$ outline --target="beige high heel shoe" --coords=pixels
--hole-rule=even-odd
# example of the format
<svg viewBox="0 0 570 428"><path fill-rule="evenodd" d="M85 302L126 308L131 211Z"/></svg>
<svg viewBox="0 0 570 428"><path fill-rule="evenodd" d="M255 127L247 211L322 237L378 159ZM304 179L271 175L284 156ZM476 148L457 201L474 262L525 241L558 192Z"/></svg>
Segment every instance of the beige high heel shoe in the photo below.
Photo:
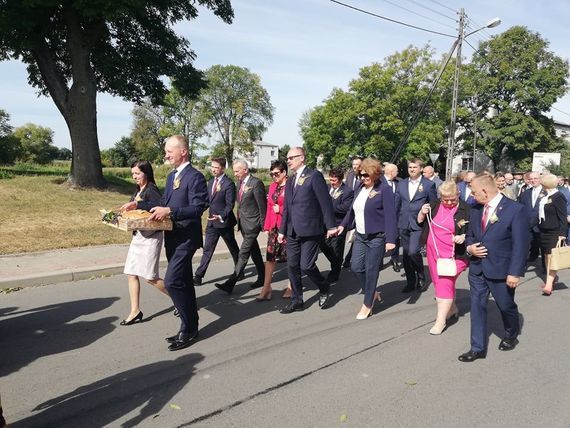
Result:
<svg viewBox="0 0 570 428"><path fill-rule="evenodd" d="M441 335L443 331L444 331L446 327L446 323L444 321L443 325L439 326L438 327L437 323L430 329L429 333L432 335Z"/></svg>
<svg viewBox="0 0 570 428"><path fill-rule="evenodd" d="M375 302L377 301L381 303L382 301L381 295L379 292L375 292L374 297L372 304L373 305L369 308L363 304L359 313L357 314L356 319L358 320L362 320L366 319L372 315Z"/></svg>

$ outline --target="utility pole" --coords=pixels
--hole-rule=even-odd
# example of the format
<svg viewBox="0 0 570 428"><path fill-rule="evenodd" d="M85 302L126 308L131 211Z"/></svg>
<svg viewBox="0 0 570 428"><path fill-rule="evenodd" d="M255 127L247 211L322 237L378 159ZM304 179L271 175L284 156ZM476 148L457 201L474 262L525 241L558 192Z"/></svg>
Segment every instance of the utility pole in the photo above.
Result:
<svg viewBox="0 0 570 428"><path fill-rule="evenodd" d="M461 53L464 36L464 29L465 13L463 8L461 8L459 14L459 21L457 45L456 60L456 65L454 75L454 80L451 116L449 131L449 140L447 153L446 172L446 180L451 179L452 173L452 169L456 139L455 133L456 133L457 106L458 100L459 82L461 62Z"/></svg>

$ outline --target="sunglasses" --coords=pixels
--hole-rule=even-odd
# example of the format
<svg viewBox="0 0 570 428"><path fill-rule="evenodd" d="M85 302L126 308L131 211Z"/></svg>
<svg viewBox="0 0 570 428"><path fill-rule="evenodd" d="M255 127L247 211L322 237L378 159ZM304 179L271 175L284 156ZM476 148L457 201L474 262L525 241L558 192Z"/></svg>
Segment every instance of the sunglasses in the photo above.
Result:
<svg viewBox="0 0 570 428"><path fill-rule="evenodd" d="M362 178L368 178L371 176L367 173L361 173L360 176Z"/></svg>
<svg viewBox="0 0 570 428"><path fill-rule="evenodd" d="M298 155L289 156L288 155L287 160L292 160L298 157L303 156L302 154L298 154Z"/></svg>
<svg viewBox="0 0 570 428"><path fill-rule="evenodd" d="M283 171L279 171L275 172L270 172L270 176L275 177L283 173Z"/></svg>

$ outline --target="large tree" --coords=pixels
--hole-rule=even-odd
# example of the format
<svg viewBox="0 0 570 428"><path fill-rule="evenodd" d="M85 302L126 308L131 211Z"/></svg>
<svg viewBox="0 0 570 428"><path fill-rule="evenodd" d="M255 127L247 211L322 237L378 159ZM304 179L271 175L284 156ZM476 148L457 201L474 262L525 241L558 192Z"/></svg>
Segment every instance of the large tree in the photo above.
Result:
<svg viewBox="0 0 570 428"><path fill-rule="evenodd" d="M135 147L138 158L154 162L159 162L164 156L164 141L165 136L162 131L165 121L163 114L163 108L160 106L153 106L151 102L147 100L141 104L134 107L132 112L133 118L133 126L130 137Z"/></svg>
<svg viewBox="0 0 570 428"><path fill-rule="evenodd" d="M350 156L358 154L377 157L383 161L390 160L397 146L403 139L407 129L425 98L441 66L440 62L432 58L433 53L431 47L427 46L422 48L411 47L390 56L382 63L375 63L360 70L358 78L350 82L348 90L334 89L329 97L321 104L305 114L300 122L301 134L308 149L309 162L315 163L317 155L323 155L323 166L346 165ZM419 156L427 159L430 152L439 150L445 141L447 120L449 116L450 91L445 83L441 83L432 95L426 109L418 124L410 135L402 156ZM448 82L450 78L450 71L446 71L442 82Z"/></svg>
<svg viewBox="0 0 570 428"><path fill-rule="evenodd" d="M251 151L253 140L260 138L269 125L273 122L274 107L272 106L268 92L262 86L259 76L251 72L246 68L230 65L226 66L215 65L206 71L208 86L201 92L200 99L207 113L211 118L210 122L214 130L219 137L219 142L225 147L225 157L230 165L233 160L234 149L239 149L245 152Z"/></svg>
<svg viewBox="0 0 570 428"><path fill-rule="evenodd" d="M49 94L66 121L72 141L73 157L70 179L75 185L104 187L97 133L96 96L98 91L104 91L138 103L149 96L155 103L163 99L167 92L161 76L171 76L175 85L183 94L196 94L204 85L203 75L191 65L196 55L189 47L189 42L174 32L173 25L181 21L195 18L198 14L198 5L208 8L226 22L231 22L234 14L229 0L197 0L192 2L176 0L71 0L62 1L48 0L23 1L19 0L2 0L0 4L0 60L21 59L27 66L29 83L45 95Z"/></svg>
<svg viewBox="0 0 570 428"><path fill-rule="evenodd" d="M12 164L16 159L20 150L20 142L13 134L13 128L10 123L10 117L8 113L0 109L0 164Z"/></svg>
<svg viewBox="0 0 570 428"><path fill-rule="evenodd" d="M53 131L49 128L40 126L30 123L14 129L13 136L19 140L20 144L17 159L24 162L29 162L41 164L47 164L58 157L59 149L53 145Z"/></svg>
<svg viewBox="0 0 570 428"><path fill-rule="evenodd" d="M557 152L563 150L564 142L556 137L552 120L546 114L557 100L567 92L568 62L548 50L549 43L538 34L520 26L515 26L488 41L481 43L469 66L470 79L466 82L466 96L463 104L473 113L460 119L462 125L467 130L465 147L469 149L473 148L473 134L477 132L476 147L490 157L495 168L500 166L502 162L508 161L523 170L530 170L533 152Z"/></svg>

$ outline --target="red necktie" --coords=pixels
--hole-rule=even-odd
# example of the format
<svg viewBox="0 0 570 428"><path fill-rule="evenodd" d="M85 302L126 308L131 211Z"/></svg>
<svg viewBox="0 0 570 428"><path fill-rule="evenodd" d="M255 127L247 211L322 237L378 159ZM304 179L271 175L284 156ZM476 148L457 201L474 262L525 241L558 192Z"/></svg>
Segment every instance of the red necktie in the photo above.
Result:
<svg viewBox="0 0 570 428"><path fill-rule="evenodd" d="M216 177L213 184L212 195L213 197L217 191L218 178Z"/></svg>
<svg viewBox="0 0 570 428"><path fill-rule="evenodd" d="M489 210L489 206L487 203L484 208L484 209L481 221L481 227L483 231L485 231L487 224L488 214Z"/></svg>
<svg viewBox="0 0 570 428"><path fill-rule="evenodd" d="M240 203L242 198L244 188L245 186L244 187L245 182L242 181L240 185L240 188L238 196L239 198Z"/></svg>

